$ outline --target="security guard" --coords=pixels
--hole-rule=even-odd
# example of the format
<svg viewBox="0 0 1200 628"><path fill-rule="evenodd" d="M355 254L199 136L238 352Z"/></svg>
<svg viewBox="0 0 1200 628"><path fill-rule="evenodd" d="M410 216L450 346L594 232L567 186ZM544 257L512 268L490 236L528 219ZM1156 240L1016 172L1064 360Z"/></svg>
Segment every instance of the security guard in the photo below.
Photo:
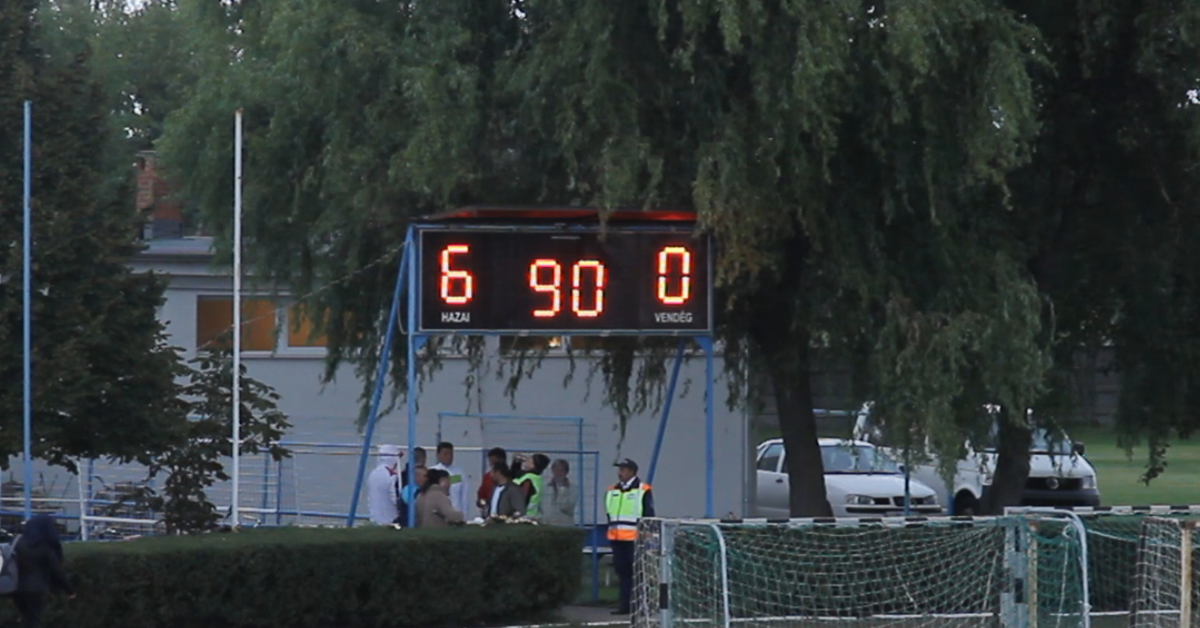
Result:
<svg viewBox="0 0 1200 628"><path fill-rule="evenodd" d="M631 614L631 595L634 577L634 552L639 518L655 516L651 486L647 483L642 483L637 476L639 465L627 458L617 462L619 482L610 487L606 495L606 509L608 517L608 537L612 551L614 569L619 579L620 605L613 615Z"/></svg>

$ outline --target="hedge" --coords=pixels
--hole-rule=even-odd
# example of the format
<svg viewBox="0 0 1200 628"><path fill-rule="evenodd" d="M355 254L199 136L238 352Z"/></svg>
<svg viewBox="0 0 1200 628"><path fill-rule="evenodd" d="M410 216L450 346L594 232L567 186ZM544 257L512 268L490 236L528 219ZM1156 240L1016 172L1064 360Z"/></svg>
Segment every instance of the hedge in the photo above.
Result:
<svg viewBox="0 0 1200 628"><path fill-rule="evenodd" d="M120 626L154 628L165 626L208 628L356 628L465 626L541 618L575 597L581 580L583 530L546 526L511 525L430 530L399 530L383 527L352 529L266 529L188 537L153 537L121 542L67 544L67 571L79 594L73 601L55 595L47 611L46 625L67 625L79 628ZM11 604L4 604L0 620L14 620Z"/></svg>

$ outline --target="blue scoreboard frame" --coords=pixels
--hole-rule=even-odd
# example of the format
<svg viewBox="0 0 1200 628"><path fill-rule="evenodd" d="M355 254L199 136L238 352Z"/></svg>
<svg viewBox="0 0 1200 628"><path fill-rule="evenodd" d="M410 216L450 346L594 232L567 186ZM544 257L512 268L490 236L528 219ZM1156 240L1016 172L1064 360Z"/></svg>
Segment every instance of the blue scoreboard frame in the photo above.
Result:
<svg viewBox="0 0 1200 628"><path fill-rule="evenodd" d="M377 419L402 303L407 305L407 369L408 465L411 478L416 444L417 359L430 336L451 333L475 335L575 335L675 336L681 339L668 385L647 479L653 480L687 340L692 338L705 354L706 476L706 517L714 517L714 453L713 248L707 236L697 236L693 211L613 211L605 213L592 208L528 208L470 207L424 218L408 228L379 359L347 525L353 527Z"/></svg>

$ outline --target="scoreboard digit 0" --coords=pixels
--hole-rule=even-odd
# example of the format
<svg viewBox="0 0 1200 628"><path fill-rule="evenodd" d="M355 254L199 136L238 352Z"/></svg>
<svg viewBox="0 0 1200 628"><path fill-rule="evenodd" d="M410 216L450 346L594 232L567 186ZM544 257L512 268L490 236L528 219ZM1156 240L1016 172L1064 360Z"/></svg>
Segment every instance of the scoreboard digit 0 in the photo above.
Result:
<svg viewBox="0 0 1200 628"><path fill-rule="evenodd" d="M686 232L667 230L622 230L613 226L601 241L599 231L503 230L449 228L420 230L419 300L420 332L536 333L623 333L668 334L682 332L711 333L711 253L709 239Z"/></svg>

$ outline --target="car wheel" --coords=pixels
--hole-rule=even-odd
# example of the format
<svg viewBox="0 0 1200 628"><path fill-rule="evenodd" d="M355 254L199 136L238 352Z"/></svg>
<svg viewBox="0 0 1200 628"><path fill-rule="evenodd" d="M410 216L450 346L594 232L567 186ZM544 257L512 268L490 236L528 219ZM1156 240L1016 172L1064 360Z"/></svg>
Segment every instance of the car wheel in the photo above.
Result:
<svg viewBox="0 0 1200 628"><path fill-rule="evenodd" d="M953 516L976 516L979 511L979 507L978 502L974 496L966 492L956 495L953 505Z"/></svg>

